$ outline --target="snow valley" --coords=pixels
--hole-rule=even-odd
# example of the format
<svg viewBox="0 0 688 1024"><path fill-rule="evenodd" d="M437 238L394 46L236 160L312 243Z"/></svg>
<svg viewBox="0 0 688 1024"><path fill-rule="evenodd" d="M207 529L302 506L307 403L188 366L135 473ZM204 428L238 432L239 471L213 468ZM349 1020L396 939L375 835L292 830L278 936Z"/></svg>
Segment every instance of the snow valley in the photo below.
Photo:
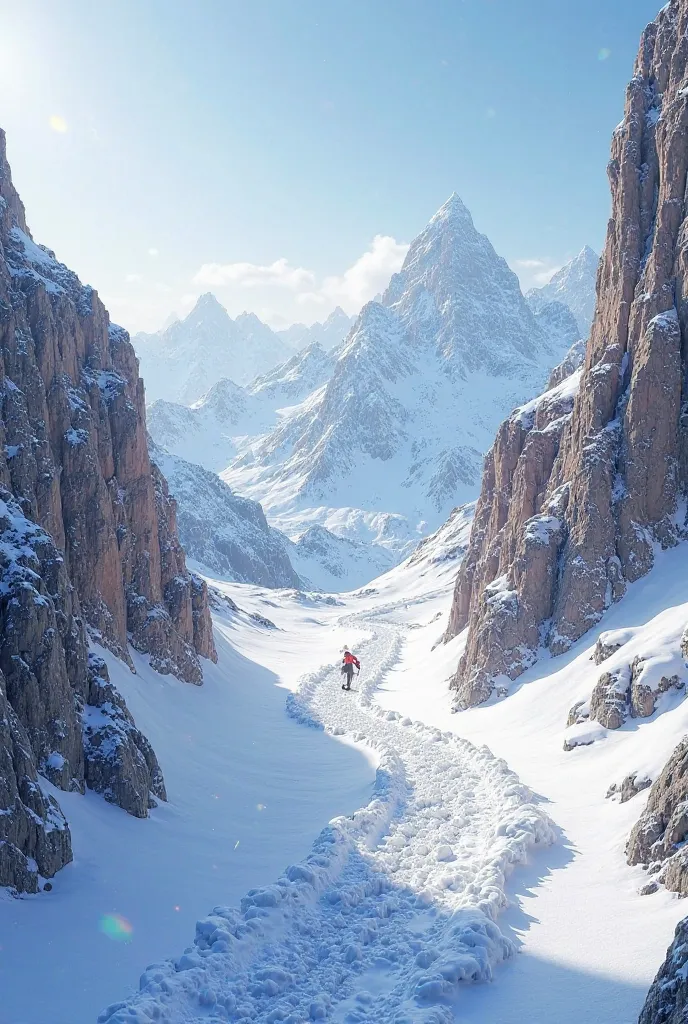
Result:
<svg viewBox="0 0 688 1024"><path fill-rule="evenodd" d="M251 311L235 317L210 293L156 334L134 337L113 322L98 294L32 236L0 133L0 1024L685 1024L688 1019L688 477L688 0L669 0L642 35L619 125L611 132L611 211L601 258L588 247L527 295L456 193L450 196L408 247L394 242L394 261L355 318L338 308L321 321L274 331ZM321 279L281 261L214 265L261 275ZM339 284L311 307L358 307Z"/></svg>

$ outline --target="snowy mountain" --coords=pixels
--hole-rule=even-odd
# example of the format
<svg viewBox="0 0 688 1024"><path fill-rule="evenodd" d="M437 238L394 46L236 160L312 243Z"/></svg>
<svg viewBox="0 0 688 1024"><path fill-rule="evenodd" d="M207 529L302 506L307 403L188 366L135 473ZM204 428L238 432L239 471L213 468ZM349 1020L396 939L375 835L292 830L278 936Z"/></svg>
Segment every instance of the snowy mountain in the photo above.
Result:
<svg viewBox="0 0 688 1024"><path fill-rule="evenodd" d="M264 437L252 442L222 475L232 487L261 501L272 520L292 536L300 517L310 524L315 520L334 531L345 508L354 510L358 520L382 509L399 517L400 546L438 526L456 504L474 499L479 486L483 457L501 416L538 391L570 345L575 329L561 306L540 325L521 294L517 279L486 238L477 232L467 209L454 194L411 246L401 271L394 276L381 302L367 303L341 350L331 379Z"/></svg>
<svg viewBox="0 0 688 1024"><path fill-rule="evenodd" d="M314 342L265 375L256 378L243 388L227 378L218 380L200 400L189 406L158 399L149 406L147 411L149 432L154 441L169 452L216 472L226 468L246 438L259 436L270 430L308 395L327 381L333 372L335 360Z"/></svg>
<svg viewBox="0 0 688 1024"><path fill-rule="evenodd" d="M269 527L260 504L233 494L227 485L215 474L168 453L152 442L148 444L150 457L166 478L171 496L176 500L179 536L187 556L195 561L203 572L236 582L251 583L270 588L300 588L301 582L291 565L286 549L287 540Z"/></svg>
<svg viewBox="0 0 688 1024"><path fill-rule="evenodd" d="M225 309L210 292L199 298L192 311L182 320L177 320L156 334L136 334L132 340L140 362L140 371L146 385L148 402L162 399L188 405L197 401L218 381L227 377L241 385L249 383L254 377L271 369L291 356L293 350L253 313L242 313L233 321Z"/></svg>
<svg viewBox="0 0 688 1024"><path fill-rule="evenodd" d="M533 309L536 322L546 334L559 351L569 348L581 339L581 334L575 317L568 306L562 302L553 299Z"/></svg>
<svg viewBox="0 0 688 1024"><path fill-rule="evenodd" d="M539 313L543 306L553 301L560 302L568 306L576 319L579 330L579 337L586 339L589 335L595 310L595 294L597 270L599 263L599 257L590 247L585 246L577 256L558 271L545 286L530 290L525 297L535 313Z"/></svg>
<svg viewBox="0 0 688 1024"><path fill-rule="evenodd" d="M355 321L357 317L349 317L339 305L327 318L323 323L317 322L309 326L300 323L294 324L284 330L276 332L279 337L298 350L316 342L326 351L330 351L342 343Z"/></svg>

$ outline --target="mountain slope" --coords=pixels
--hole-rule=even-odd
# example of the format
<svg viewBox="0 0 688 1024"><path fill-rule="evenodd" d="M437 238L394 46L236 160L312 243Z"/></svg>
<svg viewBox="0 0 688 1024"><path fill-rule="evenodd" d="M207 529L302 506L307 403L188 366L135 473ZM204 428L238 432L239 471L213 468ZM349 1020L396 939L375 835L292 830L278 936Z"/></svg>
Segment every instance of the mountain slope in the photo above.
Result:
<svg viewBox="0 0 688 1024"><path fill-rule="evenodd" d="M190 407L158 399L150 405L147 412L149 433L155 442L170 452L213 471L220 471L227 466L247 437L259 436L271 429L308 395L327 381L331 375L335 364L333 358L316 341L266 374L256 378L243 388L228 379L220 380L199 400Z"/></svg>
<svg viewBox="0 0 688 1024"><path fill-rule="evenodd" d="M599 256L587 245L576 257L555 273L548 284L539 288L531 289L525 297L535 313L539 312L548 302L557 301L567 305L578 322L579 337L586 339L589 334L595 311L595 299L596 279L599 262Z"/></svg>
<svg viewBox="0 0 688 1024"><path fill-rule="evenodd" d="M452 196L412 245L400 273L394 276L381 302L370 302L363 310L340 353L330 380L269 434L250 445L222 476L238 491L259 499L276 522L313 521L308 510L320 507L319 521L330 528L334 509L349 508L370 516L382 508L406 519L405 542L415 531L416 539L441 522L456 504L473 498L478 488L482 460L500 416L540 389L550 370L570 345L571 326L545 334L521 294L517 279L484 236L475 231L470 215L457 196Z"/></svg>
<svg viewBox="0 0 688 1024"><path fill-rule="evenodd" d="M301 581L292 567L286 551L286 539L269 527L259 504L235 495L217 475L168 453L153 443L149 443L150 457L165 476L172 496L176 500L179 535L187 556L195 560L204 572L234 581L272 588L300 588Z"/></svg>
<svg viewBox="0 0 688 1024"><path fill-rule="evenodd" d="M87 785L139 818L166 792L156 757L111 683L103 662L89 651L89 638L131 663L129 644L148 656L153 667L197 684L203 681L199 657L216 658L205 584L187 571L164 478L148 460L143 389L128 334L111 323L96 293L31 237L6 157L4 132L0 131L0 424L0 836L0 884L34 892L72 858L70 831L57 801L41 781L46 777L58 790L84 792Z"/></svg>
<svg viewBox="0 0 688 1024"><path fill-rule="evenodd" d="M229 378L242 385L289 358L293 350L253 313L242 313L233 321L224 308L210 292L200 297L192 311L182 321L177 320L155 335L137 334L132 340L140 362L140 371L146 385L146 394L149 402L161 399L187 404L197 401L220 379Z"/></svg>

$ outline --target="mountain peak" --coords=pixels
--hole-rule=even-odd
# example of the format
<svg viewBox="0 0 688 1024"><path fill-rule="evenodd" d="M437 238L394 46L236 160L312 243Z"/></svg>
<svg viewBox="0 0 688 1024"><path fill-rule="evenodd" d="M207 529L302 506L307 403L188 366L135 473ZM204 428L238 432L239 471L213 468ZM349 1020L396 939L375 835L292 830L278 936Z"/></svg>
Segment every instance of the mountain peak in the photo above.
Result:
<svg viewBox="0 0 688 1024"><path fill-rule="evenodd" d="M441 222L462 220L473 225L471 214L463 202L457 192L453 192L443 205L439 209L431 219L430 224Z"/></svg>
<svg viewBox="0 0 688 1024"><path fill-rule="evenodd" d="M226 309L212 292L208 292L199 296L192 310L190 315L198 311L208 312L209 311L220 311L228 316Z"/></svg>

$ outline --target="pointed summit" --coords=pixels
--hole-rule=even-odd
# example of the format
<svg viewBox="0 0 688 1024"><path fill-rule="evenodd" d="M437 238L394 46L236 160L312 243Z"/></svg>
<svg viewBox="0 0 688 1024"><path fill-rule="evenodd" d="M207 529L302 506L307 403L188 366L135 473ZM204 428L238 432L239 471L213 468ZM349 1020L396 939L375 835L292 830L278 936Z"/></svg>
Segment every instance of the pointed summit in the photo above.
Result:
<svg viewBox="0 0 688 1024"><path fill-rule="evenodd" d="M458 221L464 221L473 226L473 222L470 212L456 191L455 190L435 214L430 221L430 226L439 222Z"/></svg>

